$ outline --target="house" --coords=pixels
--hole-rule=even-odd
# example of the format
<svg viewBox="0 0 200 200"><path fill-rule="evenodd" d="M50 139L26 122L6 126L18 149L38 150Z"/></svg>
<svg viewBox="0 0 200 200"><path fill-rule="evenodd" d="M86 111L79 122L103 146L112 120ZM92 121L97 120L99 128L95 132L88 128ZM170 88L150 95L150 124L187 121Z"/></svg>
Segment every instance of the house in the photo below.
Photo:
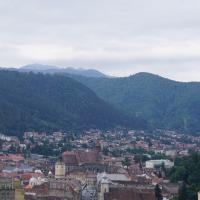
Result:
<svg viewBox="0 0 200 200"><path fill-rule="evenodd" d="M14 180L13 178L5 177L0 177L0 199L3 200L15 200L15 195Z"/></svg>
<svg viewBox="0 0 200 200"><path fill-rule="evenodd" d="M108 174L102 173L104 174L99 174L99 176L97 176L98 188L98 200L134 200L155 200L155 198L154 187L147 184L140 184L132 182L129 178L124 175L116 174Z"/></svg>
<svg viewBox="0 0 200 200"><path fill-rule="evenodd" d="M166 168L170 168L174 166L174 163L172 161L165 159L162 159L158 160L149 160L145 162L145 167L149 169L152 169L156 167L161 167L164 163L164 165Z"/></svg>

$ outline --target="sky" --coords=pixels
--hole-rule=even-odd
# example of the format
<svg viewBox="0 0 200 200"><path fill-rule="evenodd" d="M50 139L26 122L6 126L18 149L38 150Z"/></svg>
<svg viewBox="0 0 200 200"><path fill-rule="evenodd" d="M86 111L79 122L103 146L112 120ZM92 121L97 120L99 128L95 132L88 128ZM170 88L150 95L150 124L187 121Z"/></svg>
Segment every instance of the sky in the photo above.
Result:
<svg viewBox="0 0 200 200"><path fill-rule="evenodd" d="M172 79L182 81L200 81L200 0L0 0L0 67L18 67L33 63L38 63L58 66L63 67L72 67L91 68L99 70L110 75L119 76L126 76L140 72L151 72Z"/></svg>

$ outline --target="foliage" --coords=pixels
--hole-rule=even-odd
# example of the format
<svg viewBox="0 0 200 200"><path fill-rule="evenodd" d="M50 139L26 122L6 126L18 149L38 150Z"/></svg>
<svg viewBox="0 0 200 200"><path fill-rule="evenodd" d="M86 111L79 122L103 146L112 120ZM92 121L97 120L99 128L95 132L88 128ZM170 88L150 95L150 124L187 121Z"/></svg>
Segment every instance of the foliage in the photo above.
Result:
<svg viewBox="0 0 200 200"><path fill-rule="evenodd" d="M187 192L187 188L185 182L183 182L183 183L179 190L178 196L178 200L187 200L188 197Z"/></svg>
<svg viewBox="0 0 200 200"><path fill-rule="evenodd" d="M25 131L62 131L71 130L72 132L90 128L99 128L103 129L120 126L141 127L136 119L131 119L99 98L95 93L85 86L71 78L59 75L49 75L29 73L22 73L10 71L0 71L0 131L6 134L21 135Z"/></svg>
<svg viewBox="0 0 200 200"><path fill-rule="evenodd" d="M122 161L122 165L128 167L131 165L130 159L128 157L124 157L126 158Z"/></svg>
<svg viewBox="0 0 200 200"><path fill-rule="evenodd" d="M188 197L184 199L195 200L197 199L197 193L200 189L200 154L196 153L195 153L185 158L180 158L175 161L175 165L172 169L169 174L171 181L174 182L183 181L183 187L180 192L180 198L184 200L183 196L184 196Z"/></svg>
<svg viewBox="0 0 200 200"><path fill-rule="evenodd" d="M103 154L107 156L108 156L109 152L109 151L108 147L104 147L102 151Z"/></svg>
<svg viewBox="0 0 200 200"><path fill-rule="evenodd" d="M162 200L162 192L158 184L155 186L155 194L156 200Z"/></svg>
<svg viewBox="0 0 200 200"><path fill-rule="evenodd" d="M142 154L147 153L147 151L141 148L129 148L126 150L130 153L135 154Z"/></svg>
<svg viewBox="0 0 200 200"><path fill-rule="evenodd" d="M188 83L178 82L163 78L159 76L147 73L139 73L130 77L120 78L89 78L74 76L73 78L80 81L98 94L101 98L129 114L133 116L136 116L147 120L151 126L150 129L158 128L180 130L189 133L200 133L200 83L193 83L195 82Z"/></svg>

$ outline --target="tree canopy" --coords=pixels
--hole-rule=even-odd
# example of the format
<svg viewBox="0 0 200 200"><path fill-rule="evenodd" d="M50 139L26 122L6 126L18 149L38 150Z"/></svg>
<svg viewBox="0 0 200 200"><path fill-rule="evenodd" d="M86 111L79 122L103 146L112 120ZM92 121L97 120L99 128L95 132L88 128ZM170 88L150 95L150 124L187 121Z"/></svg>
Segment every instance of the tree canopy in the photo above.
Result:
<svg viewBox="0 0 200 200"><path fill-rule="evenodd" d="M25 131L56 131L79 130L93 128L110 128L118 126L131 126L135 127L142 126L143 124L132 118L130 118L101 99L91 90L77 81L65 76L55 75L27 73L23 73L8 71L0 71L0 132L8 134L20 134Z"/></svg>

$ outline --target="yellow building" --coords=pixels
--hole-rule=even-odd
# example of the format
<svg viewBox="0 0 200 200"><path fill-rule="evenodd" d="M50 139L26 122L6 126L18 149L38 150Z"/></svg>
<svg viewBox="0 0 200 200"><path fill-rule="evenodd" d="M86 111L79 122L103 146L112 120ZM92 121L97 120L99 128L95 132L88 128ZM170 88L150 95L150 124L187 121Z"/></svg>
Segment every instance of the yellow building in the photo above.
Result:
<svg viewBox="0 0 200 200"><path fill-rule="evenodd" d="M22 187L21 181L19 179L15 179L14 183L15 191L15 200L24 200L25 199L24 196L24 189Z"/></svg>
<svg viewBox="0 0 200 200"><path fill-rule="evenodd" d="M60 160L56 162L55 167L55 178L59 179L60 178L65 178L66 168L65 164L61 161Z"/></svg>
<svg viewBox="0 0 200 200"><path fill-rule="evenodd" d="M200 200L200 190L197 195L198 195L198 200Z"/></svg>
<svg viewBox="0 0 200 200"><path fill-rule="evenodd" d="M24 200L24 189L15 189L15 200Z"/></svg>

